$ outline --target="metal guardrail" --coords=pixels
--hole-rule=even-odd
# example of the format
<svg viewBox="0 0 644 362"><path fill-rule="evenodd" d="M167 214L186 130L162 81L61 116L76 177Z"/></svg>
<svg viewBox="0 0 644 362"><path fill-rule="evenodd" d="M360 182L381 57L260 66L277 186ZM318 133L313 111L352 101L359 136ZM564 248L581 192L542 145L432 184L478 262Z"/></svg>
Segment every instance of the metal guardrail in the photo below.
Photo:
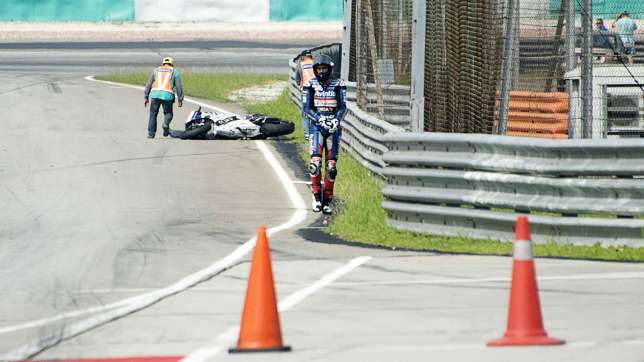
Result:
<svg viewBox="0 0 644 362"><path fill-rule="evenodd" d="M644 140L580 140L560 141L489 135L429 133L389 133L383 139L388 150L383 157L386 164L383 174L388 180L382 191L385 199L382 205L388 214L388 223L394 227L411 231L439 235L464 236L482 239L513 240L512 232L517 213L529 213L534 240L538 242L554 241L558 242L644 245L644 219L639 219L644 213L644 179L636 177L644 174Z"/></svg>
<svg viewBox="0 0 644 362"><path fill-rule="evenodd" d="M355 93L355 83L351 82L347 82L347 103L348 111L342 123L342 148L353 156L373 173L382 174L384 163L381 158L387 150L382 141L385 134L389 132L404 132L403 128L379 119L359 109L355 103L356 98ZM297 65L292 59L289 63L290 67L290 85L289 89L291 98L296 105L300 108L302 107L301 93L299 87L295 81L295 70Z"/></svg>

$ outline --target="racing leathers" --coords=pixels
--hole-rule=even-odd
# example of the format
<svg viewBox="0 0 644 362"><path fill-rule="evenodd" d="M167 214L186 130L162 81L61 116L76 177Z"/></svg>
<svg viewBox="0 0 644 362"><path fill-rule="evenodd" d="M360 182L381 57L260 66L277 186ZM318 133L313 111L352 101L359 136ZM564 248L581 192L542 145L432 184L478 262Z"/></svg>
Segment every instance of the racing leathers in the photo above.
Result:
<svg viewBox="0 0 644 362"><path fill-rule="evenodd" d="M303 111L311 119L310 134L310 152L311 158L309 169L311 180L311 188L315 201L324 206L329 205L333 197L334 184L337 173L336 163L338 159L341 131L339 125L346 113L346 87L344 81L340 79L333 79L325 82L321 82L314 76L303 87ZM325 158L324 183L322 188L322 167L323 157Z"/></svg>

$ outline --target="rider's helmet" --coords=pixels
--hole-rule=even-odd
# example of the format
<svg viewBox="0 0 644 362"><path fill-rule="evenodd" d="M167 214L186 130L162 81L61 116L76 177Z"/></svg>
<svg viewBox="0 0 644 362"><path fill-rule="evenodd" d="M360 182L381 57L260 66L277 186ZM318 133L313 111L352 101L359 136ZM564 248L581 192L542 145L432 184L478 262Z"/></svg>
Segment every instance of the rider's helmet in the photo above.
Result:
<svg viewBox="0 0 644 362"><path fill-rule="evenodd" d="M308 57L313 58L313 55L311 51L309 50L305 50L301 53L301 57Z"/></svg>
<svg viewBox="0 0 644 362"><path fill-rule="evenodd" d="M316 57L314 61L313 68L314 73L319 82L324 82L328 81L331 75L334 64L331 58L328 55L322 54Z"/></svg>
<svg viewBox="0 0 644 362"><path fill-rule="evenodd" d="M173 58L171 57L164 57L162 63L162 65L166 65L167 64L171 66L173 66Z"/></svg>

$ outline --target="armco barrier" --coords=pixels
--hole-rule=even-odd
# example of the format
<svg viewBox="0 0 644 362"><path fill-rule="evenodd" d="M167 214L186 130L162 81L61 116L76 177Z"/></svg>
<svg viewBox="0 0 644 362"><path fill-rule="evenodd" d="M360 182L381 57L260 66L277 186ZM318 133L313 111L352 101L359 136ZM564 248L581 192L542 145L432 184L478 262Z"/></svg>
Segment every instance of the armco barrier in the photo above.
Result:
<svg viewBox="0 0 644 362"><path fill-rule="evenodd" d="M347 103L348 111L342 123L342 147L372 172L378 174L382 174L384 164L382 160L382 156L387 150L383 143L383 138L386 133L391 132L402 132L405 130L400 127L381 120L359 109L355 103L355 83L347 82ZM290 68L290 92L291 98L301 109L302 103L300 90L295 80L295 70L297 65L293 59L289 62Z"/></svg>
<svg viewBox="0 0 644 362"><path fill-rule="evenodd" d="M388 150L383 157L386 165L382 174L388 179L383 191L385 199L382 205L388 214L388 223L394 227L416 232L440 235L465 236L482 239L512 240L512 229L517 213L528 213L535 241L540 242L554 241L559 242L644 245L644 220L637 218L644 214L644 180L637 177L644 175L644 141L636 139L580 140L560 141L489 135L430 133L388 133L383 139Z"/></svg>

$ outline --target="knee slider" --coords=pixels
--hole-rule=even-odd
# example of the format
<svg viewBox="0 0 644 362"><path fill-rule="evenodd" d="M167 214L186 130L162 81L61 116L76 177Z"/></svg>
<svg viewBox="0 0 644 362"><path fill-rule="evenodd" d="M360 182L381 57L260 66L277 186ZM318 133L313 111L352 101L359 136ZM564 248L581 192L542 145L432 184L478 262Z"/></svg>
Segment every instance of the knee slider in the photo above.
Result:
<svg viewBox="0 0 644 362"><path fill-rule="evenodd" d="M311 162L309 165L309 172L311 177L316 177L320 175L321 158L319 157L313 157L311 158Z"/></svg>
<svg viewBox="0 0 644 362"><path fill-rule="evenodd" d="M336 161L332 160L327 163L327 173L329 181L335 181L337 174Z"/></svg>

